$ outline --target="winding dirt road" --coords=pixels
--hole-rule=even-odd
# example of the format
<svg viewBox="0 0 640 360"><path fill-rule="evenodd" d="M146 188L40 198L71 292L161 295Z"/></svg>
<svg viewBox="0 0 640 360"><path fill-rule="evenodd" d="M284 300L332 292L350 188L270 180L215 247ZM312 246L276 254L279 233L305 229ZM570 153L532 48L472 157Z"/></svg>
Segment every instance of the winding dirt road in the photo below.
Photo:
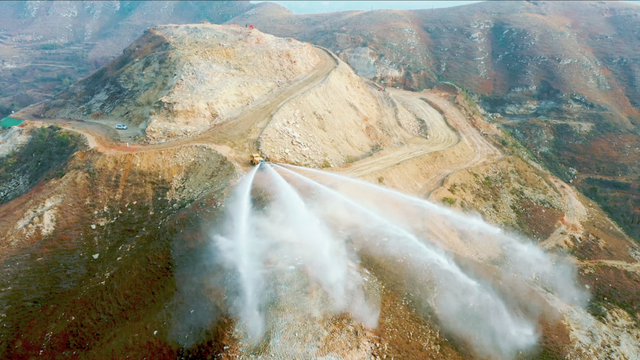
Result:
<svg viewBox="0 0 640 360"><path fill-rule="evenodd" d="M239 164L246 164L247 154L257 152L257 142L261 133L268 125L272 117L283 105L324 81L338 65L338 60L326 49L315 48L322 61L313 72L247 108L238 116L215 126L204 132L191 138L183 139L157 144L131 144L118 141L120 134L110 126L94 121L59 119L44 119L36 116L37 106L30 107L14 115L14 117L31 121L36 125L43 124L54 124L66 129L81 133L86 137L90 147L104 153L129 153L167 149L196 145L207 146L233 159ZM471 148L474 155L457 157L454 164L449 164L444 168L430 170L422 196L435 190L433 184L443 182L450 174L501 157L500 152L486 141L449 99L449 95L436 92L414 92L392 89L388 89L390 95L399 105L403 106L417 118L425 120L428 130L428 138L406 134L407 141L403 146L387 148L374 155L348 165L334 169L335 171L354 177L363 177L393 168L431 154L463 147L470 148L458 153L468 154Z"/></svg>
<svg viewBox="0 0 640 360"><path fill-rule="evenodd" d="M145 145L121 143L116 140L120 135L112 128L100 122L63 119L50 119L40 118L35 115L38 108L34 106L23 110L12 116L16 118L49 125L53 124L69 130L78 132L86 137L90 147L104 153L129 153L173 148L190 145L202 145L211 147L242 164L247 162L247 154L258 150L256 142L261 131L268 123L272 115L283 105L291 99L322 82L337 66L337 60L324 49L314 48L322 61L314 71L272 95L250 106L238 116L220 124L214 126L205 132L191 138L156 144Z"/></svg>
<svg viewBox="0 0 640 360"><path fill-rule="evenodd" d="M456 165L434 173L428 181L437 184L438 188L453 173L469 168L477 166L486 162L493 162L502 158L503 154L483 137L479 130L472 125L460 109L443 97L429 92L425 97L432 103L440 108L451 125L458 130L462 137L461 143L464 143L473 150L474 155L467 159L463 159ZM427 189L423 195L427 195L436 188L431 189Z"/></svg>
<svg viewBox="0 0 640 360"><path fill-rule="evenodd" d="M426 122L429 129L429 139L415 136L412 136L405 146L384 149L374 155L344 167L340 172L353 177L359 177L393 167L399 165L404 162L430 153L453 147L461 141L460 135L448 124L446 118L420 98L425 94L401 90L389 89L391 96L402 103L406 108L418 118L422 119Z"/></svg>
<svg viewBox="0 0 640 360"><path fill-rule="evenodd" d="M426 177L419 179L424 184L418 195L427 196L443 183L447 177L456 172L479 165L488 161L496 161L502 157L500 151L490 144L470 122L463 113L450 99L450 94L437 91L421 92L414 92L390 89L390 95L404 106L415 116L426 121L429 129L429 137L425 138L413 136L405 146L386 149L372 156L357 162L336 169L337 172L354 177L371 176L403 165L412 166L409 162L435 154L451 158L446 166L431 168ZM455 154L447 154L446 151L455 151Z"/></svg>

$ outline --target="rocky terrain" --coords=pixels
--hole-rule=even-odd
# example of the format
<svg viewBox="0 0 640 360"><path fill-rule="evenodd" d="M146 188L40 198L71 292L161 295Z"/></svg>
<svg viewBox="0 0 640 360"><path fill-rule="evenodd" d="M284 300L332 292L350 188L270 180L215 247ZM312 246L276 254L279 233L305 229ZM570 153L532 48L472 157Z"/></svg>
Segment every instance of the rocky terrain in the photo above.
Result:
<svg viewBox="0 0 640 360"><path fill-rule="evenodd" d="M640 204L637 193L638 163L638 128L640 117L637 77L638 19L640 8L637 4L618 2L561 2L523 1L502 3L487 2L454 8L408 11L357 11L323 14L295 15L274 4L263 3L229 21L233 23L253 22L262 30L281 36L290 36L322 45L332 50L353 67L357 74L389 86L418 90L432 87L441 80L454 82L468 91L489 118L495 119L528 148L541 163L565 181L573 181L583 193L595 200L635 239L639 237L638 211Z"/></svg>
<svg viewBox="0 0 640 360"><path fill-rule="evenodd" d="M273 116L269 125L262 133L260 139L260 149L269 159L296 163L314 167L330 167L352 162L359 158L366 157L396 143L405 143L411 134L395 120L394 110L396 105L386 93L382 93L357 76L349 66L338 60L338 65L323 82L283 105ZM417 124L416 119L405 110L407 122Z"/></svg>
<svg viewBox="0 0 640 360"><path fill-rule="evenodd" d="M587 3L573 4L558 2L509 2L504 4L486 3L443 9L409 11L383 10L369 12L357 11L328 14L296 15L281 9L275 4L262 4L230 21L234 23L253 22L263 30L282 36L291 36L323 45L333 50L352 65L358 74L390 84L419 89L431 86L441 79L452 81L475 93L483 95L545 91L545 83L565 94L578 93L597 104L612 106L614 111L621 111L623 115L637 115L631 107L639 102L635 95L636 84L629 81L632 67L628 61L621 64L613 58L613 54L626 58L633 58L636 50L632 44L637 40L632 29L637 27L634 20L640 10L636 4L616 3ZM619 90L625 97L616 96Z"/></svg>
<svg viewBox="0 0 640 360"><path fill-rule="evenodd" d="M206 130L211 126L228 120L238 114L244 107L262 100L284 85L304 75L317 66L320 60L312 47L294 40L278 38L245 28L202 24L185 26L161 26L150 30L105 67L71 87L43 105L39 115L45 117L120 122L139 129L138 134L146 134L149 139L168 139L198 134Z"/></svg>
<svg viewBox="0 0 640 360"><path fill-rule="evenodd" d="M257 346L246 342L225 294L226 272L214 261L221 256L211 245L210 232L221 224L226 199L248 166L248 154L258 151L272 161L322 168L422 197L529 238L553 256L568 256L577 273L577 285L591 294L585 306L564 302L547 289L531 287L516 279L502 276L496 253L454 230L426 216L397 219L407 227L439 234L439 246L450 252L455 262L491 283L496 291L514 301L526 297L526 312L535 314L536 346L506 358L537 359L637 358L640 323L640 247L602 209L569 182L538 163L538 154L528 151L526 138L490 117L465 90L444 82L424 92L380 88L334 55L296 40L276 37L242 27L199 24L151 28L120 57L47 102L14 115L27 121L0 134L0 193L0 260L4 264L0 280L0 352L3 358L47 357L98 358L258 358L267 356L329 359L412 358L450 359L487 358L470 340L454 334L397 283L398 267L363 255L359 268L379 297L380 313L377 327L368 327L348 313L332 313L323 307L322 292L285 277L273 279L273 288L288 294L270 304L268 334ZM146 135L146 140L118 134L111 128L115 121L136 125L132 135ZM570 124L576 132L591 131L598 125ZM390 202L385 210L398 218L397 206ZM371 206L385 206L363 191ZM252 198L257 207L264 198L257 192Z"/></svg>
<svg viewBox="0 0 640 360"><path fill-rule="evenodd" d="M166 1L161 4L144 1L30 1L26 2L4 2L0 4L0 85L0 116L5 116L12 111L46 99L54 93L64 89L80 78L88 75L118 55L150 27L163 24L199 23L203 21L222 23L251 7L248 1L212 2L190 1Z"/></svg>
<svg viewBox="0 0 640 360"><path fill-rule="evenodd" d="M78 78L87 75L118 55L148 27L167 23L208 22L256 25L263 32L318 44L333 51L359 75L384 85L413 90L429 89L443 79L457 84L470 94L489 118L498 121L542 163L563 181L573 181L583 193L599 203L635 240L640 236L637 157L639 145L638 129L640 96L637 69L638 5L624 2L556 2L530 1L499 3L486 2L461 7L408 11L386 10L297 15L283 7L272 3L226 2L164 2L160 7L151 2L80 2L8 2L1 4L3 25L0 41L1 68L0 116L46 99L64 90ZM202 120L190 119L188 125L171 129L161 119L159 132L168 131L173 133L196 132Z"/></svg>

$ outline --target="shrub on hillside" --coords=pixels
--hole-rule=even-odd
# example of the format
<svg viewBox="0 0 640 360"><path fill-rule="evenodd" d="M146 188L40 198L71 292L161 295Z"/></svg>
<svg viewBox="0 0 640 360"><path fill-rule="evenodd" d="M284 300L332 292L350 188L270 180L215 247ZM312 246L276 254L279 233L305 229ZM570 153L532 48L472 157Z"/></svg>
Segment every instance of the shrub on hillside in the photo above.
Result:
<svg viewBox="0 0 640 360"><path fill-rule="evenodd" d="M80 136L64 131L57 127L51 126L49 127L42 127L33 131L29 140L24 146L7 156L0 158L0 204L5 203L27 192L40 181L63 176L65 167L71 155L84 145Z"/></svg>

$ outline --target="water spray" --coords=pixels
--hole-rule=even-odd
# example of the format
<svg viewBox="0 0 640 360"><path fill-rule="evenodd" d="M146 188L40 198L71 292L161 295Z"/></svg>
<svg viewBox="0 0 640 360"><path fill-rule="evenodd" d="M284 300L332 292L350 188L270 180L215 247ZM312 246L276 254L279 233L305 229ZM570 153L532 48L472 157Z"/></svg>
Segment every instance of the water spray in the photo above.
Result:
<svg viewBox="0 0 640 360"><path fill-rule="evenodd" d="M422 265L427 264L433 273L436 281L434 308L439 319L446 328L470 342L478 353L490 356L496 353L509 358L516 352L534 345L537 340L535 325L517 314L510 313L506 305L490 287L481 284L463 272L442 250L429 247L412 234L342 194L334 190L278 165L282 170L304 183L345 204L369 218L368 223L361 223L360 226L365 228L373 226L375 229L368 234L383 231L389 236L394 237L396 241L377 242L363 246L376 247L385 246L377 256L388 256L407 259L415 269L419 269ZM413 271L414 283L429 281L419 271ZM382 225L383 230L376 226Z"/></svg>
<svg viewBox="0 0 640 360"><path fill-rule="evenodd" d="M349 310L355 317L368 327L376 327L379 310L366 303L364 294L362 290L362 280L356 271L349 271L349 256L343 239L337 238L323 222L309 210L300 196L270 165L265 165L266 170L274 181L277 194L276 200L287 215L289 226L297 240L296 256L304 261L305 266L312 278L320 284L331 298L338 312Z"/></svg>
<svg viewBox="0 0 640 360"><path fill-rule="evenodd" d="M531 243L523 243L479 218L472 218L429 202L359 180L311 169L288 166L373 191L388 197L390 203L404 207L379 209L379 198L368 208L369 199L362 200L310 179L281 165L259 163L236 187L229 199L222 234L213 237L226 266L235 277L238 295L231 308L245 328L249 342L257 343L267 330L265 318L277 321L267 305L296 298L305 285L319 284L326 296L312 296L308 300L331 304L330 312L348 312L366 326L375 327L380 310L366 301L358 256L363 255L375 263L375 269L388 272L416 302L419 310L431 309L445 329L471 346L479 356L511 358L520 351L530 348L537 342L536 315L524 315L522 299L514 302L508 293L501 294L485 281L465 272L434 239L447 242L447 229L453 229L455 236L465 236L465 242L476 241L498 244L512 273L537 279L564 299L575 299L580 293L573 284L573 275ZM433 235L416 235L413 224L404 227L406 220L397 216L404 211L413 211L413 216L429 216L421 222L428 225L426 232ZM266 206L254 211L251 194L259 170L255 186L265 192ZM286 332L287 324L281 324L276 328ZM276 327L268 327L272 337ZM267 288L266 283L280 285Z"/></svg>
<svg viewBox="0 0 640 360"><path fill-rule="evenodd" d="M458 213L451 209L441 207L431 202L404 194L398 191L372 184L368 182L328 172L291 165L282 165L325 177L361 186L377 192L382 193L442 216L449 220L451 227L464 231L476 232L487 236L481 237L466 236L468 242L471 239L487 243L494 242L503 250L509 262L510 271L526 279L535 279L551 289L564 301L575 304L581 305L586 302L588 295L582 288L578 287L575 281L576 276L575 270L571 264L547 255L544 251L526 239L519 239L515 235L506 233L501 229L488 223L477 217L472 217Z"/></svg>
<svg viewBox="0 0 640 360"><path fill-rule="evenodd" d="M251 216L252 212L251 191L254 178L261 165L253 168L239 183L231 195L226 213L227 219L223 235L214 235L213 239L224 257L225 267L237 273L240 290L239 299L232 305L232 309L244 324L250 341L255 342L262 337L265 327L263 318L259 310L262 294L261 260L260 255L256 250L257 242L253 229Z"/></svg>

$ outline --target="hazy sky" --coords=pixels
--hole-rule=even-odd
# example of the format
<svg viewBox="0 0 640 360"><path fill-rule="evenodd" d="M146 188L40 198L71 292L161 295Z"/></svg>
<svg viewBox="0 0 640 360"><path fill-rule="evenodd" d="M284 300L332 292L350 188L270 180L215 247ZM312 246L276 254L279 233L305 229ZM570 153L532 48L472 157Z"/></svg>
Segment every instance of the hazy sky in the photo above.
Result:
<svg viewBox="0 0 640 360"><path fill-rule="evenodd" d="M322 13L338 11L355 10L397 9L426 9L457 6L480 2L482 1L269 1L285 6L297 14L314 13ZM640 1L628 1L639 5ZM264 1L250 1L253 3L266 2Z"/></svg>
<svg viewBox="0 0 640 360"><path fill-rule="evenodd" d="M322 13L338 11L355 10L397 9L426 9L464 5L475 3L481 1L269 1L285 6L297 14L314 13ZM264 1L250 1L253 3L266 2Z"/></svg>

